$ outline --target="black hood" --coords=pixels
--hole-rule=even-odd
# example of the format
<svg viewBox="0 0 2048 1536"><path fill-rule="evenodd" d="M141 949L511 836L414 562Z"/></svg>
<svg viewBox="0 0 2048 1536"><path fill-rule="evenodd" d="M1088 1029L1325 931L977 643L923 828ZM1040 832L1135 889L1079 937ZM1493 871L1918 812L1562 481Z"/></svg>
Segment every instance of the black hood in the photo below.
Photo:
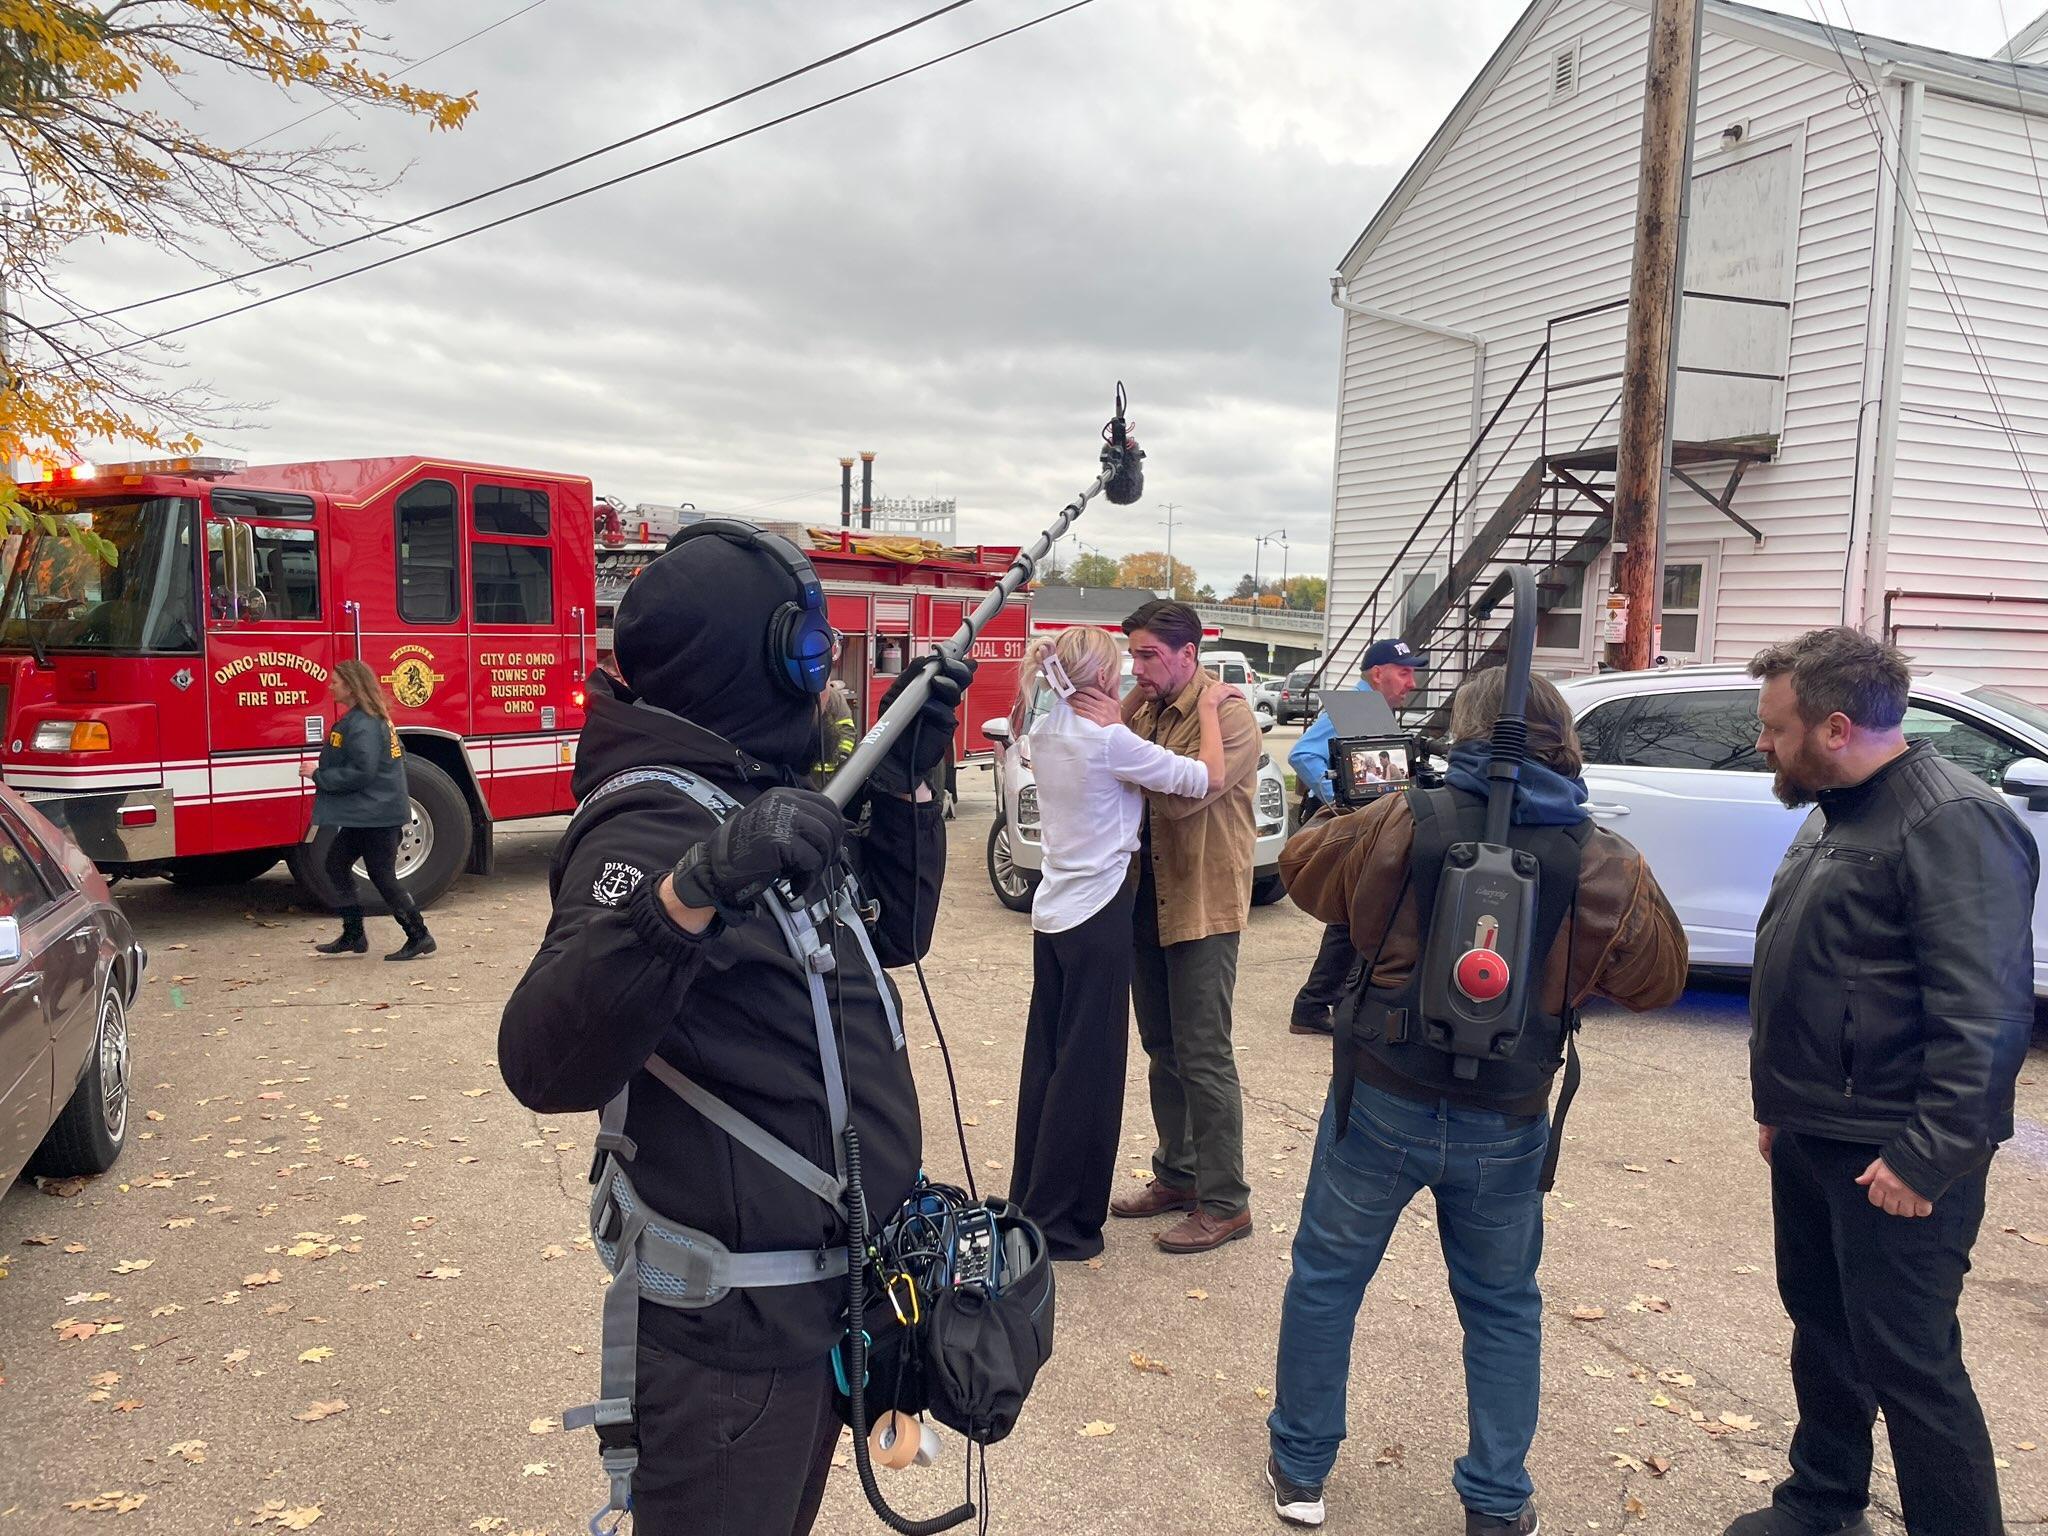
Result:
<svg viewBox="0 0 2048 1536"><path fill-rule="evenodd" d="M620 672L636 696L699 726L763 761L808 771L818 756L818 700L792 692L777 677L769 653L769 630L778 611L799 596L791 573L766 550L718 537L690 538L660 556L634 576L619 604L614 629L614 651Z"/></svg>
<svg viewBox="0 0 2048 1536"><path fill-rule="evenodd" d="M571 789L579 801L611 776L634 767L667 766L685 769L727 791L736 792L746 786L766 787L798 782L794 770L761 761L719 735L677 715L639 700L630 687L603 671L593 671L587 679L588 713L579 738Z"/></svg>

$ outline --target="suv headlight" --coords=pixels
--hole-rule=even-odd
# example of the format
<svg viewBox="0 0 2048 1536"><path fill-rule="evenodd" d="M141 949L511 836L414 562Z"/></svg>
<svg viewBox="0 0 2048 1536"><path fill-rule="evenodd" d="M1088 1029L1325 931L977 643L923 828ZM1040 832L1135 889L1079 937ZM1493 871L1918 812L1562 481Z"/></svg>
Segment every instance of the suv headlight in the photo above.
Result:
<svg viewBox="0 0 2048 1536"><path fill-rule="evenodd" d="M1039 820L1038 794L1034 783L1020 788L1018 795L1018 819L1020 826L1037 824Z"/></svg>

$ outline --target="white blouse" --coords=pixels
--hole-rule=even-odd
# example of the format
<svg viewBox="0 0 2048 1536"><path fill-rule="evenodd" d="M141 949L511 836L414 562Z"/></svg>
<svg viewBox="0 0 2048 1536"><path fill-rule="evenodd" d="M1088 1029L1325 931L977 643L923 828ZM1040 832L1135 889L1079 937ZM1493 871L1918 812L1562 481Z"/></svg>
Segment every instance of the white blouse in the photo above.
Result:
<svg viewBox="0 0 2048 1536"><path fill-rule="evenodd" d="M1128 873L1130 857L1138 849L1144 809L1142 789L1198 799L1209 791L1207 766L1143 739L1121 724L1104 727L1076 715L1066 700L1057 698L1044 716L1030 726L1027 749L1038 792L1043 860L1042 877L1032 905L1033 929L1051 934L1075 928L1101 910L1115 895Z"/></svg>

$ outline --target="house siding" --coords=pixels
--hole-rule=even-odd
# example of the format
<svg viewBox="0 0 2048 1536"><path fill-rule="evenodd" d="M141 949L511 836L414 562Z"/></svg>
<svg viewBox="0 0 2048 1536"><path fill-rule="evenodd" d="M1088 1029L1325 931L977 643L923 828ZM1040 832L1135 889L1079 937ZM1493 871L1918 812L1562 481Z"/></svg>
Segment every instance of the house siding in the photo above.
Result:
<svg viewBox="0 0 2048 1536"><path fill-rule="evenodd" d="M1898 640L1924 666L1953 670L2037 699L2048 699L2048 604L1984 599L2048 598L2048 300L2048 205L2035 155L2048 153L2048 125L2036 119L2030 147L2024 118L1927 91L1921 112L1914 253L1884 585L1887 589L1952 594L1946 598L1900 597L1892 605ZM1952 300L1968 324L1975 346L1960 327ZM1997 388L1988 388L1978 358Z"/></svg>
<svg viewBox="0 0 2048 1536"><path fill-rule="evenodd" d="M1648 12L1621 0L1559 0L1409 203L1348 276L1352 299L1488 337L1484 408L1491 414L1542 339L1548 317L1626 296L1631 253ZM1879 162L1863 117L1848 101L1840 72L1715 30L1711 13L1701 63L1699 173L1715 166L1722 124L1742 119L1749 145L1793 138L1798 208L1787 385L1779 457L1744 478L1735 507L1768 534L1762 547L1681 485L1668 496L1670 543L1718 548L1719 589L1709 633L1716 659L1738 659L1795 626L1841 619L1859 429L1872 436L1876 408L1865 410L1875 251L1881 233ZM1469 443L1471 349L1447 340L1348 315L1334 497L1330 608L1334 635L1351 619ZM1559 331L1550 364L1553 381L1613 370L1625 319L1619 311ZM1539 452L1535 426L1493 467L1535 397L1526 387L1480 453L1488 481L1475 503L1481 521ZM1604 414L1610 441L1617 382L1554 396L1547 427L1552 450L1575 446ZM1549 99L1550 57L1576 41L1581 62L1578 95L1554 106ZM1362 629L1336 663L1347 667L1363 639ZM1593 635L1579 659L1590 665Z"/></svg>

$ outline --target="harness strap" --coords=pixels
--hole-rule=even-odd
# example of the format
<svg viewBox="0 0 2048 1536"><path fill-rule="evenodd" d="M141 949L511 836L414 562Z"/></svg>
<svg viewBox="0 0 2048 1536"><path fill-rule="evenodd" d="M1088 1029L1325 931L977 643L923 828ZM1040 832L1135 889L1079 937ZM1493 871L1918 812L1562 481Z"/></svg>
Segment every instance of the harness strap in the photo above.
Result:
<svg viewBox="0 0 2048 1536"><path fill-rule="evenodd" d="M699 1083L695 1082L657 1053L643 1067L699 1113L771 1165L843 1215L844 1179L824 1171ZM623 1092L613 1103L624 1100ZM735 1254L734 1260L747 1256Z"/></svg>
<svg viewBox="0 0 2048 1536"><path fill-rule="evenodd" d="M600 1395L596 1402L567 1410L562 1416L564 1430L594 1426L599 1434L602 1464L609 1480L609 1501L592 1515L589 1528L595 1533L607 1513L631 1511L632 1482L640 1458L634 1409L636 1382L639 1309L640 1300L639 1251L648 1216L645 1206L639 1206L625 1218L619 1241L620 1264L602 1305Z"/></svg>
<svg viewBox="0 0 2048 1536"><path fill-rule="evenodd" d="M1382 954L1395 917L1410 887L1414 866L1411 861L1370 959L1364 962L1362 969L1347 975L1347 984L1334 1016L1335 1031L1332 1093L1335 1103L1334 1139L1340 1139L1345 1133L1356 1084L1358 1043L1356 1036L1357 1015L1372 986L1372 978Z"/></svg>

